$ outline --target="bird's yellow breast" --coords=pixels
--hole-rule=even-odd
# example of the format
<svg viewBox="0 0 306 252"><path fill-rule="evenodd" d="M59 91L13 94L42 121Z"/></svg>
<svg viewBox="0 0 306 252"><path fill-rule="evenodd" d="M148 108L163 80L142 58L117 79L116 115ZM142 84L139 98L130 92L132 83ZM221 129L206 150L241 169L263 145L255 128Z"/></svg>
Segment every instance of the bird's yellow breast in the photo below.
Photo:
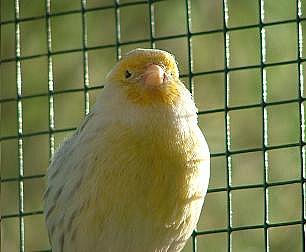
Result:
<svg viewBox="0 0 306 252"><path fill-rule="evenodd" d="M116 226L116 222L121 229L131 232L131 228L139 228L146 225L154 227L158 229L173 226L174 230L191 216L186 216L186 208L191 207L197 200L201 206L204 195L203 187L198 181L201 171L202 157L195 155L197 144L191 136L189 141L183 141L177 132L172 132L167 135L163 134L158 135L158 130L150 135L144 135L135 130L118 125L105 130L102 141L107 144L100 151L103 155L94 158L94 176L90 176L89 185L94 185L94 192L90 193L91 197L88 209L96 209L92 216L92 225L99 223L99 227L105 227L112 218L112 225Z"/></svg>

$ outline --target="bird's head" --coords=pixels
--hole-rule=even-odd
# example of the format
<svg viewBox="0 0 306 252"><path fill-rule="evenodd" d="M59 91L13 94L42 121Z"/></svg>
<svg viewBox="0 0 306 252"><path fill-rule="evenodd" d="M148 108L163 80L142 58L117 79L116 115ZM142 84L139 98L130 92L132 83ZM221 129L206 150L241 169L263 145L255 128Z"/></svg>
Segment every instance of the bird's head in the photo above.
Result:
<svg viewBox="0 0 306 252"><path fill-rule="evenodd" d="M135 49L120 59L111 72L107 75L107 82L110 85L116 85L124 89L128 99L134 103L142 105L146 105L159 103L164 104L174 105L180 95L180 90L183 85L179 79L179 74L175 58L169 53L161 50L153 49Z"/></svg>

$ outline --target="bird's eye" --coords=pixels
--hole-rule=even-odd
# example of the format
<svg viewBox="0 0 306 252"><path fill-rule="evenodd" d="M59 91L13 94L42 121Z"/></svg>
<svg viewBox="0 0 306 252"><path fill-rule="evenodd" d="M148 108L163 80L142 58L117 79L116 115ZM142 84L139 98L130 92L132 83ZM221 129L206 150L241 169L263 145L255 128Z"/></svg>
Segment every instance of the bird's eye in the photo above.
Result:
<svg viewBox="0 0 306 252"><path fill-rule="evenodd" d="M125 73L125 78L127 79L131 77L132 76L131 71L130 73L127 69Z"/></svg>

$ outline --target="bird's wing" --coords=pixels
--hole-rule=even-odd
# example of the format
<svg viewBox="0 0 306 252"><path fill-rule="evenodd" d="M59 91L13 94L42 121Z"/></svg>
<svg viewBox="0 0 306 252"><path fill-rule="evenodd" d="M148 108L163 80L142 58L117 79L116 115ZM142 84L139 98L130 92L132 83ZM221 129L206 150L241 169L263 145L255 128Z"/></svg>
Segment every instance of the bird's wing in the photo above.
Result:
<svg viewBox="0 0 306 252"><path fill-rule="evenodd" d="M82 160L80 147L83 143L81 137L84 132L86 127L90 124L95 116L93 111L88 114L83 122L73 135L62 144L55 154L47 171L47 187L44 196L45 208L44 206L45 216L50 242L54 251L62 251L64 244L64 237L66 229L69 228L69 222L65 221L65 220L69 219L68 215L74 215L73 211L69 211L69 202L75 195L82 181L79 167L83 165Z"/></svg>

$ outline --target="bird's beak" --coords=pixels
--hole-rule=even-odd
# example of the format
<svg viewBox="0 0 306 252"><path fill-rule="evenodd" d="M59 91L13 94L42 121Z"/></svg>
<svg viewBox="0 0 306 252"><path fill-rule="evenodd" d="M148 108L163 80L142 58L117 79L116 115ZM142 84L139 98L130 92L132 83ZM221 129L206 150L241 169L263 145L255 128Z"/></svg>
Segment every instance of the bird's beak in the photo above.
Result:
<svg viewBox="0 0 306 252"><path fill-rule="evenodd" d="M164 69L160 66L155 64L151 64L146 67L146 68L143 75L142 76L143 81L146 87L157 87L161 85L165 82L166 76Z"/></svg>

